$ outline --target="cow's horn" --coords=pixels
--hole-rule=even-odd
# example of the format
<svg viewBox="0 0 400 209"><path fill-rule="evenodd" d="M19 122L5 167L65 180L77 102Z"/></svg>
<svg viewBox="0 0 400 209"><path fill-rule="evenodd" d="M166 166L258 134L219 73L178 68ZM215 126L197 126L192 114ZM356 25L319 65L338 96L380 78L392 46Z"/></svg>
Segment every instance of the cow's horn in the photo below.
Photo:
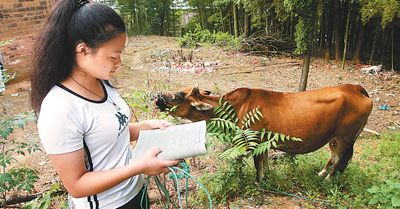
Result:
<svg viewBox="0 0 400 209"><path fill-rule="evenodd" d="M198 82L192 89L189 95L194 95L198 93L199 93L198 86Z"/></svg>

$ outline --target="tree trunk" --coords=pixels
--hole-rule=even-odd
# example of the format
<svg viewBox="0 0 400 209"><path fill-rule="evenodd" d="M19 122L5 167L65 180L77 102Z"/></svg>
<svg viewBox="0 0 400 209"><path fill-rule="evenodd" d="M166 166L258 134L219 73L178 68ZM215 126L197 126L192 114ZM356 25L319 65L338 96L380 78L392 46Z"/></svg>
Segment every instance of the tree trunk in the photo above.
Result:
<svg viewBox="0 0 400 209"><path fill-rule="evenodd" d="M164 36L165 35L164 32L164 24L166 16L166 8L167 0L163 0L162 3L162 7L160 13L160 30L159 34L160 36Z"/></svg>
<svg viewBox="0 0 400 209"><path fill-rule="evenodd" d="M250 13L246 11L244 11L244 36L247 37L248 37L250 33L249 34L250 28Z"/></svg>
<svg viewBox="0 0 400 209"><path fill-rule="evenodd" d="M358 37L356 43L355 49L353 57L353 61L356 62L360 62L362 47L363 49L363 43L365 35L364 33L365 27L361 21L360 19L358 22L358 23L360 26L359 31L357 35Z"/></svg>
<svg viewBox="0 0 400 209"><path fill-rule="evenodd" d="M138 12L140 11L137 5L137 1L135 0L134 4L135 6L135 12L136 26L137 32L135 33L139 34L140 32L139 21L139 17Z"/></svg>
<svg viewBox="0 0 400 209"><path fill-rule="evenodd" d="M233 1L232 4L233 15L234 21L233 19L234 23L234 31L235 37L236 39L239 35L238 34L238 16L237 14L238 12L236 4Z"/></svg>
<svg viewBox="0 0 400 209"><path fill-rule="evenodd" d="M301 78L299 87L298 92L305 91L307 86L308 76L309 73L310 59L311 56L310 55L311 51L309 49L307 52L303 54L303 64Z"/></svg>
<svg viewBox="0 0 400 209"><path fill-rule="evenodd" d="M394 46L393 48L394 44L394 30L395 26L393 25L391 37L391 43L392 41L391 46L391 70L394 70Z"/></svg>
<svg viewBox="0 0 400 209"><path fill-rule="evenodd" d="M225 27L224 23L222 10L220 6L219 8L220 12L220 17L223 31L222 29L222 32L225 32Z"/></svg>
<svg viewBox="0 0 400 209"><path fill-rule="evenodd" d="M204 28L206 27L204 21L203 6L201 5L199 5L199 12L201 24L202 29L206 29Z"/></svg>
<svg viewBox="0 0 400 209"><path fill-rule="evenodd" d="M341 19L341 14L340 1L342 0L334 0L334 8L335 12L334 17L334 23L335 41L335 59L338 61L340 61L342 57L341 53L342 51L343 46L342 42L343 42L342 38Z"/></svg>
<svg viewBox="0 0 400 209"><path fill-rule="evenodd" d="M232 34L233 34L232 23L232 16L234 15L230 15L229 18L229 33Z"/></svg>
<svg viewBox="0 0 400 209"><path fill-rule="evenodd" d="M268 37L269 34L269 30L270 32L269 27L268 18L268 14L265 10L265 32Z"/></svg>
<svg viewBox="0 0 400 209"><path fill-rule="evenodd" d="M327 25L326 33L325 52L325 61L328 62L329 62L331 58L332 44L333 29L334 15L333 16L334 12L333 13L331 9L333 6L331 1L330 3L327 7L326 22L325 24Z"/></svg>
<svg viewBox="0 0 400 209"><path fill-rule="evenodd" d="M373 32L375 32L374 36L374 40L373 41L371 53L369 63L371 65L375 50L377 39L379 32L379 27Z"/></svg>
<svg viewBox="0 0 400 209"><path fill-rule="evenodd" d="M346 29L345 38L344 49L343 56L342 69L344 69L345 65L346 52L347 48L349 28L350 18L350 14L351 10L350 7L351 9L350 1L348 1L348 7L347 18Z"/></svg>
<svg viewBox="0 0 400 209"><path fill-rule="evenodd" d="M325 38L324 36L326 33L326 16L327 15L323 14L327 12L323 12L321 15L320 31L319 38L320 36L319 45L319 51L320 53L323 52Z"/></svg>

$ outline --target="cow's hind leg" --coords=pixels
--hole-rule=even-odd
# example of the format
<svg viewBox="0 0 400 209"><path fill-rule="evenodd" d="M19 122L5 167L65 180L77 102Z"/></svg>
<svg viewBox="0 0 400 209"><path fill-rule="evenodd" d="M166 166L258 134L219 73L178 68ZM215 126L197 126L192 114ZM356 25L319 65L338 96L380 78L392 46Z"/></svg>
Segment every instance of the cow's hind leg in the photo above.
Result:
<svg viewBox="0 0 400 209"><path fill-rule="evenodd" d="M353 155L355 142L359 135L362 131L365 125L366 121L364 121L361 126L358 126L357 132L351 132L348 134L342 137L337 137L332 140L329 144L331 152L331 160L334 155L335 160L333 161L337 163L335 163L331 165L333 167L332 171L328 174L327 178L329 178L333 175L338 171L342 172L344 171ZM325 171L324 175L326 173L326 169ZM355 134L351 134L352 133L357 133ZM323 172L321 171L320 175Z"/></svg>
<svg viewBox="0 0 400 209"><path fill-rule="evenodd" d="M347 165L353 154L353 149L354 141L350 144L347 143L340 138L333 138L329 143L330 150L331 152L331 156L327 164L321 171L318 176L322 176L326 175L327 171L330 169L332 169L330 173L327 176L328 179L335 174L337 170L342 171L346 168Z"/></svg>
<svg viewBox="0 0 400 209"><path fill-rule="evenodd" d="M349 145L344 154L340 159L339 163L337 165L334 170L342 172L344 171L353 155L354 149L354 141L353 143Z"/></svg>

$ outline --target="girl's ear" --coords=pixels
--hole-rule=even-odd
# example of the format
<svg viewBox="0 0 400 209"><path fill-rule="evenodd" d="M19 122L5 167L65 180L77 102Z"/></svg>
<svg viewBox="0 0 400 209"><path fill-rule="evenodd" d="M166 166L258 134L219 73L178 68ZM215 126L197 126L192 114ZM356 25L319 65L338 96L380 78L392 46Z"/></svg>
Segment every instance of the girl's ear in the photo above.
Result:
<svg viewBox="0 0 400 209"><path fill-rule="evenodd" d="M89 53L89 47L84 43L80 43L76 45L75 50L76 53L81 53L85 55Z"/></svg>

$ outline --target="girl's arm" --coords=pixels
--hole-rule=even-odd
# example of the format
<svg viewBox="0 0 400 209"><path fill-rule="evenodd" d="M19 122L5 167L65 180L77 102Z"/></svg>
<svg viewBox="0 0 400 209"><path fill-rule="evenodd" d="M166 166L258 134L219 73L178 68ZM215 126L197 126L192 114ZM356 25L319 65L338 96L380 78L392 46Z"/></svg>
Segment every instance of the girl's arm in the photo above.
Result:
<svg viewBox="0 0 400 209"><path fill-rule="evenodd" d="M179 161L168 161L157 158L157 154L161 151L158 147L148 152L138 160L122 167L110 170L90 172L86 171L84 160L84 150L82 149L69 153L61 154L50 154L49 156L60 178L70 195L76 198L84 197L100 193L116 185L129 178L139 174L143 174L153 176L165 172L169 172L168 166L178 165Z"/></svg>
<svg viewBox="0 0 400 209"><path fill-rule="evenodd" d="M160 129L164 130L167 126L168 127L173 125L169 122L165 120L147 120L139 122L135 123L131 123L129 124L130 138L131 141L134 141L138 139L139 131L141 130Z"/></svg>

